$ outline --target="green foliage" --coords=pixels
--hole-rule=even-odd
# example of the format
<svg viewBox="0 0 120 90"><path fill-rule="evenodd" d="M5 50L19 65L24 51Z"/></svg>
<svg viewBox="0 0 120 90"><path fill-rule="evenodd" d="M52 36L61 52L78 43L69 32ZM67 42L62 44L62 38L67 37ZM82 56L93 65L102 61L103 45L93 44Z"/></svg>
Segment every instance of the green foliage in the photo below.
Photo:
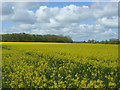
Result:
<svg viewBox="0 0 120 90"><path fill-rule="evenodd" d="M14 42L16 43L10 42L5 42L1 45L3 45L2 62L2 74L3 88L9 88L7 87L14 88L120 88L120 80L118 68L118 45L112 45L92 44L86 44L66 43L41 43L25 42L27 43L21 42Z"/></svg>
<svg viewBox="0 0 120 90"><path fill-rule="evenodd" d="M82 41L74 42L75 43L90 43L103 44L120 44L120 40L115 38L111 39L102 41L90 40L86 41Z"/></svg>
<svg viewBox="0 0 120 90"><path fill-rule="evenodd" d="M66 43L64 42L69 43L73 42L71 38L66 36L51 35L33 35L22 33L17 34L13 33L15 34L4 34L2 35L2 39L0 39L1 41L6 42L63 42Z"/></svg>

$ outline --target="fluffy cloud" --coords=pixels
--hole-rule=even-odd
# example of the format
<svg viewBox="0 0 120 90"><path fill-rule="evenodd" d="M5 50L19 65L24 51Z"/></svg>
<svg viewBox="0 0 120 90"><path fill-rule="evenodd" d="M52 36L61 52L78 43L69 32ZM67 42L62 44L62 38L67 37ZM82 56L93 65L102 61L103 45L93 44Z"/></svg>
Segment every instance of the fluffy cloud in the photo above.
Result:
<svg viewBox="0 0 120 90"><path fill-rule="evenodd" d="M35 15L33 11L29 10L28 9L33 7L37 5L38 4L40 3L32 3L28 2L30 3L26 2L22 3L24 2L20 3L22 2L18 3L3 3L2 8L2 21L10 21L22 23L29 23L27 24L32 23L34 23L36 20Z"/></svg>
<svg viewBox="0 0 120 90"><path fill-rule="evenodd" d="M2 3L2 6L0 8L0 14L3 15L7 15L15 13L14 12L13 8L12 5L13 7L12 3Z"/></svg>
<svg viewBox="0 0 120 90"><path fill-rule="evenodd" d="M35 14L34 16L29 13L30 12L28 11L33 12L29 10L28 9L33 7L39 4L37 3L25 3L27 2L21 3L22 2L18 3L7 3L3 4L3 11L2 9L3 13L3 19L4 17L3 21L6 20L10 21L9 20L10 18L11 21L15 21L14 20L18 22L19 22L20 19L20 23L22 18L23 19L26 16L29 16L25 18L29 18L27 19L28 21L31 17L34 22L33 16L34 17L36 17L36 20L40 22L50 22L50 20L53 20L59 22L79 22L85 20L87 20L89 18L101 18L107 16L117 15L117 8L118 4L116 3L94 3L90 6L89 7L87 6L81 6L71 5L63 7L64 8L54 7L40 6L40 8L33 14ZM19 17L19 19L11 19L12 18L16 18ZM11 16L8 14L12 14ZM24 19L23 21L22 23L24 23ZM25 12L25 15L24 14ZM8 16L5 16L6 15ZM8 18L9 16L9 19Z"/></svg>
<svg viewBox="0 0 120 90"><path fill-rule="evenodd" d="M73 40L86 40L90 39L99 40L103 40L111 38L117 38L118 35L117 32L113 32L111 29L107 29L100 25L96 25L80 24L81 25L74 24L70 24L69 28L68 26L56 28L50 27L46 25L46 27L45 27L41 24L23 24L18 26L14 26L10 28L9 29L9 33L15 32L13 33L19 33L20 29L21 31L21 32L36 34L53 34L60 35L64 35L72 37ZM6 28L4 31L4 33L7 33L8 32Z"/></svg>
<svg viewBox="0 0 120 90"><path fill-rule="evenodd" d="M89 18L87 17L91 17L87 15L89 8L88 6L84 6L80 7L74 5L70 5L62 8L54 7L50 8L46 6L41 6L36 12L37 21L40 22L59 22L63 23L61 22L72 23L70 22L74 23L72 22L78 22L83 19L83 20Z"/></svg>
<svg viewBox="0 0 120 90"><path fill-rule="evenodd" d="M109 27L113 28L117 28L118 26L118 17L116 16L112 16L114 17L108 18L106 17L98 19L97 23L98 23L106 27L108 27L111 28Z"/></svg>
<svg viewBox="0 0 120 90"><path fill-rule="evenodd" d="M13 12L15 13L14 14L4 15L2 17L2 21L9 21L21 23L29 23L27 24L31 23L34 23L36 20L36 18L33 12L34 11L24 10L17 10Z"/></svg>
<svg viewBox="0 0 120 90"><path fill-rule="evenodd" d="M40 4L39 2L31 2L33 3L29 2L20 2L18 3L17 1L15 4L14 2L14 7L17 9L27 9L31 8Z"/></svg>
<svg viewBox="0 0 120 90"><path fill-rule="evenodd" d="M80 6L70 5L62 8L54 7L50 8L46 6L42 6L38 9L36 13L37 19L40 22L50 22L51 19L58 22L68 22L66 23L73 22L80 22L88 19L89 18L98 18L96 19L101 18L107 16L107 17L110 16L108 17L119 14L116 12L118 12L117 9L118 8L117 5L118 7L117 3L93 3L94 4L90 7L86 6Z"/></svg>
<svg viewBox="0 0 120 90"><path fill-rule="evenodd" d="M93 39L102 40L117 37L117 33L110 28L117 28L118 24L116 21L117 21L117 3L94 3L90 6L81 6L71 5L63 7L53 7L41 6L36 10L34 11L29 9L37 5L37 3L15 3L9 7L11 11L9 12L4 12L3 17L3 21L5 21L19 22L20 25L18 26L14 26L9 28L5 28L3 31L3 33L16 33L21 32L39 34L49 34L66 35L70 36L75 40L84 40ZM89 19L90 19L94 20L90 22Z"/></svg>
<svg viewBox="0 0 120 90"><path fill-rule="evenodd" d="M77 33L75 34L77 34L76 37L73 38L77 40L77 38L80 38L82 40L94 39L95 40L103 40L108 39L112 37L113 38L117 38L117 34L118 36L117 32L115 32L110 29L108 29L100 25L80 25L80 30L79 31L81 32Z"/></svg>
<svg viewBox="0 0 120 90"><path fill-rule="evenodd" d="M94 17L97 18L105 17L108 16L106 17L114 16L118 15L118 3L112 2L113 3L109 2L107 3L103 2L99 2L101 3L93 3L92 7L91 5L91 10Z"/></svg>
<svg viewBox="0 0 120 90"><path fill-rule="evenodd" d="M88 18L89 17L91 17L87 15L88 11L89 11L89 7L88 6L84 6L80 7L74 5L70 5L68 6L67 6L63 8L61 8L59 13L58 13L54 19L62 23L63 22L65 22L70 23L68 22L72 23L70 22L74 23L72 22L77 22L77 23L81 21L82 20L84 20Z"/></svg>
<svg viewBox="0 0 120 90"><path fill-rule="evenodd" d="M35 16L33 12L32 11L24 10L16 10L14 15L12 15L11 20L15 22L28 23L34 23L35 21Z"/></svg>

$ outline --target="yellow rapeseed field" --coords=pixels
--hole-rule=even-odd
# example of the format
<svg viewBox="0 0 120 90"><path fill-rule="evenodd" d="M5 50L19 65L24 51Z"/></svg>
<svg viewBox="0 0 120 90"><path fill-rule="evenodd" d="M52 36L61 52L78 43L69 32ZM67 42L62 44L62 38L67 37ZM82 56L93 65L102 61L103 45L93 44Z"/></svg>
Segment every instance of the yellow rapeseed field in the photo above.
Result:
<svg viewBox="0 0 120 90"><path fill-rule="evenodd" d="M2 45L2 78L3 88L9 87L10 88L120 88L120 80L118 68L118 45L98 44L89 44L69 43L48 43L28 42L3 42Z"/></svg>

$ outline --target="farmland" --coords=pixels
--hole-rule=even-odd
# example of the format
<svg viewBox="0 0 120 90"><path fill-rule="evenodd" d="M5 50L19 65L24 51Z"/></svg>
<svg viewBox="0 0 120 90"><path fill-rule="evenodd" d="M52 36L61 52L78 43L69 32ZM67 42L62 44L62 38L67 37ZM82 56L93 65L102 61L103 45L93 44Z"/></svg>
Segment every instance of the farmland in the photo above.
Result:
<svg viewBox="0 0 120 90"><path fill-rule="evenodd" d="M3 88L7 87L8 88L60 88L120 88L120 80L118 68L118 45L100 44L92 44L64 43L53 43L23 42L3 42L2 45L2 78Z"/></svg>

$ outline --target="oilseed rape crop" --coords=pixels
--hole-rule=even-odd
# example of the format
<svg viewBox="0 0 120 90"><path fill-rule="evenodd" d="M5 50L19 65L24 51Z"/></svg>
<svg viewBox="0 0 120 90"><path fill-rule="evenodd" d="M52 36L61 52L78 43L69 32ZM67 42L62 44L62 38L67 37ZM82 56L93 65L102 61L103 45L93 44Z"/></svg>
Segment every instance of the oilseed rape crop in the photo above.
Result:
<svg viewBox="0 0 120 90"><path fill-rule="evenodd" d="M118 45L100 44L94 44L64 43L48 43L28 42L3 42L2 45L2 84L3 88L120 88L120 80L118 68L119 68L118 55Z"/></svg>

